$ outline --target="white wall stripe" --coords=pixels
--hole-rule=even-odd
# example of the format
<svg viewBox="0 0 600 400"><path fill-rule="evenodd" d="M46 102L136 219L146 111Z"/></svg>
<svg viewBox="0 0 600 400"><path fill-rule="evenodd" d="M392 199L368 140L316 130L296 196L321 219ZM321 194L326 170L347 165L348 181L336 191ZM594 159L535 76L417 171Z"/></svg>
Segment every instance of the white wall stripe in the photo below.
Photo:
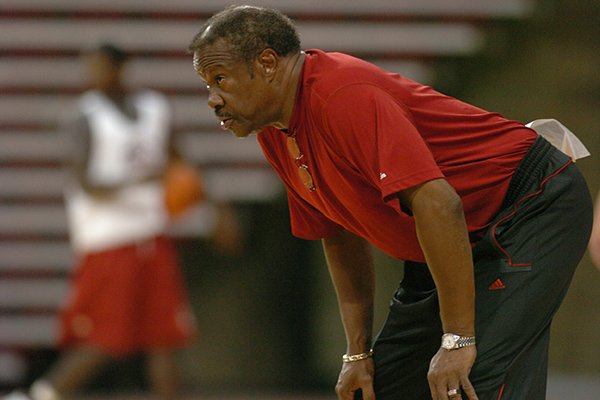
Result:
<svg viewBox="0 0 600 400"><path fill-rule="evenodd" d="M41 279L18 279L4 280L0 281L0 307L22 308L26 308L30 307L35 308L56 309L63 303L67 293L68 287L68 281L62 278L49 278Z"/></svg>
<svg viewBox="0 0 600 400"><path fill-rule="evenodd" d="M62 58L12 59L8 58L0 63L0 86L19 87L29 88L39 86L59 89L66 86L75 87L83 87L86 82L86 74L81 62L78 58ZM188 90L196 88L200 94L204 90L203 85L194 72L190 60L182 60L158 59L132 59L125 69L125 80L131 87L142 87L149 86L174 89L181 88ZM431 80L433 73L429 65L422 61L382 60L374 59L369 61L389 71L399 73L421 82L427 82Z"/></svg>
<svg viewBox="0 0 600 400"><path fill-rule="evenodd" d="M9 316L0 318L0 345L7 346L27 346L31 347L40 346L53 346L57 340L58 332L58 321L56 316Z"/></svg>
<svg viewBox="0 0 600 400"><path fill-rule="evenodd" d="M315 47L326 50L376 53L381 52L412 52L420 54L466 54L477 50L481 44L482 37L477 29L468 24L449 22L415 23L365 22L298 22L297 26L304 49ZM0 20L0 47L9 49L46 48L74 48L78 49L95 45L100 40L111 40L121 44L125 49L150 50L173 50L186 51L188 44L197 32L199 22L179 21L175 23L170 21L136 20L109 21L103 20L89 20L83 21L75 19L70 21L66 30L64 20L33 20L28 23L16 20Z"/></svg>
<svg viewBox="0 0 600 400"><path fill-rule="evenodd" d="M444 16L451 15L460 16L464 14L501 17L512 17L521 16L531 9L531 1L523 0L479 0L475 1L471 0L404 0L400 1L378 0L365 1L361 0L304 0L300 1L278 0L245 0L242 4L249 4L274 7L287 13L336 14L375 15L385 13L401 13L420 14L426 16ZM160 11L206 12L211 13L222 10L225 3L221 0L204 0L200 2L193 0L171 0L167 2L160 0L121 0L117 1L95 0L75 1L69 0L3 0L0 9L33 10L46 10L51 11L59 9L80 10L99 10Z"/></svg>

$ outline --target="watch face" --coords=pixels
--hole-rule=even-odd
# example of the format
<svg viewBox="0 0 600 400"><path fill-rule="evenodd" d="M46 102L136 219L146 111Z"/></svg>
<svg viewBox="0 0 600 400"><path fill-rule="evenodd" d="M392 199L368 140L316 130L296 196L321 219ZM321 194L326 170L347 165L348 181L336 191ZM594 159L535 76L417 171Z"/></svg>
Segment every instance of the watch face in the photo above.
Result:
<svg viewBox="0 0 600 400"><path fill-rule="evenodd" d="M451 349L455 347L456 343L453 335L451 334L444 334L442 338L442 344L441 346L446 349Z"/></svg>

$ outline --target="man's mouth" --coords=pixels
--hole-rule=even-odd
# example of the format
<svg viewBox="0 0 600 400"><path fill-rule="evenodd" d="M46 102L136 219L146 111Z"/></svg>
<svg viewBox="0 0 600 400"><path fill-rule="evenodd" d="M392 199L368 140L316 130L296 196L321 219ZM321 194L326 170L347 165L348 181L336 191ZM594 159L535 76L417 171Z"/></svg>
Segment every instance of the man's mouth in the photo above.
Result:
<svg viewBox="0 0 600 400"><path fill-rule="evenodd" d="M225 130L229 130L233 122L233 118L229 117L221 119L220 125L221 129Z"/></svg>

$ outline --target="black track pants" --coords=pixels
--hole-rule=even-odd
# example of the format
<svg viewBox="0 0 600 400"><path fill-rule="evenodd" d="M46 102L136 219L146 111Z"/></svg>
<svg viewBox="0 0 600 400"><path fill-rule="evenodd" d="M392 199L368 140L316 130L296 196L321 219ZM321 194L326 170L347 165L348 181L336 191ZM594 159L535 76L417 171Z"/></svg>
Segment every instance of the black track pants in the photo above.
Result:
<svg viewBox="0 0 600 400"><path fill-rule="evenodd" d="M513 178L502 210L490 225L484 237L473 250L476 288L476 329L478 356L470 376L480 400L545 400L547 362L550 324L565 295L576 267L585 252L592 225L592 202L584 179L570 159L540 137L521 163ZM430 361L439 348L442 332L437 295L429 274L425 264L406 263L404 279L391 302L389 316L375 343L375 387L377 400L432 399L426 377Z"/></svg>

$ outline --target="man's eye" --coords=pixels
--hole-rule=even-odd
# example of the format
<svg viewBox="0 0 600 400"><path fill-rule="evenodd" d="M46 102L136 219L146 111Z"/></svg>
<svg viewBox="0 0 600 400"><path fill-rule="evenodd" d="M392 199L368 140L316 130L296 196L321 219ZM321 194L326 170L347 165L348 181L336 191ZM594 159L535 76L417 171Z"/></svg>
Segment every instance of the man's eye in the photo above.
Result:
<svg viewBox="0 0 600 400"><path fill-rule="evenodd" d="M217 84L221 84L223 82L224 78L223 76L217 76L216 78L215 76L215 81Z"/></svg>

